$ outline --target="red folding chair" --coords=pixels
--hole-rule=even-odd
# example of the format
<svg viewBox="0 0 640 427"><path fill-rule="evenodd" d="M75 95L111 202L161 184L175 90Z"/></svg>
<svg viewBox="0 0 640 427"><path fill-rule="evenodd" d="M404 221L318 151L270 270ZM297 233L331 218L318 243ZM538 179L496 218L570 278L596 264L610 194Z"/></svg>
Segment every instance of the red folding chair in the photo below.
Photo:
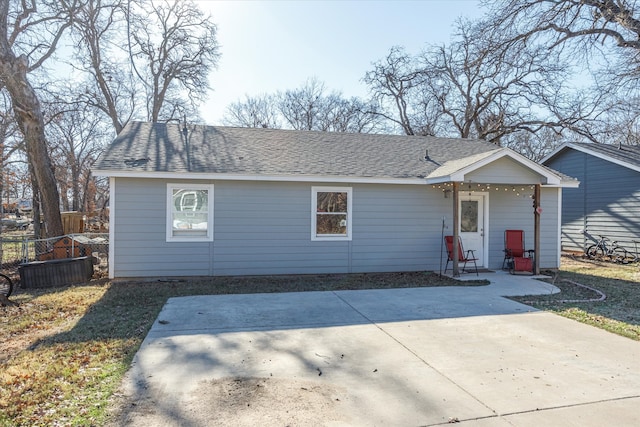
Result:
<svg viewBox="0 0 640 427"><path fill-rule="evenodd" d="M507 267L512 274L516 272L533 272L533 250L526 250L525 247L524 230L505 230L505 242L503 268Z"/></svg>
<svg viewBox="0 0 640 427"><path fill-rule="evenodd" d="M473 250L464 251L460 237L458 237L458 261L463 263L462 271L465 272L467 263L472 262L474 266L476 274L479 275L476 262L478 260L475 256ZM445 268L445 274L447 270L449 262L453 260L453 236L445 236L445 243L448 255L447 262Z"/></svg>

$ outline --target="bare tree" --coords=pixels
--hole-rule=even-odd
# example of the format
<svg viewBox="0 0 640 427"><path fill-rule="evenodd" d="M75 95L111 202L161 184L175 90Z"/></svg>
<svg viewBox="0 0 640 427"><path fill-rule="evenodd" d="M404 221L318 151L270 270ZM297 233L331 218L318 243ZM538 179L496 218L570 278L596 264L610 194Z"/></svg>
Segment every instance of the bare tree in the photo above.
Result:
<svg viewBox="0 0 640 427"><path fill-rule="evenodd" d="M312 130L316 129L324 123L324 117L333 106L332 104L336 101L337 96L333 94L329 96L325 95L325 87L324 83L315 78L308 80L301 88L288 90L278 93L278 108L287 123L291 128L299 130Z"/></svg>
<svg viewBox="0 0 640 427"><path fill-rule="evenodd" d="M5 91L0 91L0 198L4 194L5 186L5 169L11 158L17 151L24 149L22 135L19 130L14 116L10 113L11 107L11 101L8 95Z"/></svg>
<svg viewBox="0 0 640 427"><path fill-rule="evenodd" d="M381 117L376 114L378 110L377 104L373 102L366 102L357 97L346 99L337 95L338 98L332 103L332 108L327 111L324 119L325 125L321 126L321 130L337 132L362 133L374 133L379 130L382 130Z"/></svg>
<svg viewBox="0 0 640 427"><path fill-rule="evenodd" d="M8 160L11 156L12 152L17 149L17 144L12 144L9 142L17 140L16 136L19 132L14 117L7 113L10 109L10 100L5 91L0 91L0 199L6 194L8 199L9 190L12 185L9 169L7 165ZM3 255L3 246L1 242L3 227L0 221L0 264L2 263ZM3 201L0 200L0 220L4 217Z"/></svg>
<svg viewBox="0 0 640 427"><path fill-rule="evenodd" d="M539 161L546 155L568 138L550 128L544 128L535 133L527 132L519 132L512 135L505 141L504 145L535 161Z"/></svg>
<svg viewBox="0 0 640 427"><path fill-rule="evenodd" d="M380 117L374 113L378 107L374 104L365 102L356 97L346 99L338 92L327 93L324 83L315 78L306 81L301 87L274 94L265 94L258 97L251 97L247 96L243 102L238 101L228 107L223 120L225 124L234 126L279 128L283 126L290 129L361 133L373 132L380 128Z"/></svg>
<svg viewBox="0 0 640 427"><path fill-rule="evenodd" d="M539 46L529 46L523 41L511 44L506 49L504 34L487 30L487 24L483 21L472 22L459 20L456 37L450 45L430 46L418 55L409 55L400 48L393 48L385 59L374 64L374 69L364 77L381 108L381 114L408 134L422 134L482 139L501 145L511 145L522 148L521 152L537 156L537 147L523 148L522 142L543 143L541 138L518 136L522 133L536 134L550 128L555 133L580 133L592 137L583 125L594 116L594 102L585 102L585 93L566 86L567 76L565 63L559 53Z"/></svg>
<svg viewBox="0 0 640 427"><path fill-rule="evenodd" d="M52 164L48 151L44 130L44 118L38 96L27 76L42 65L54 53L58 43L63 35L72 24L80 4L80 0L72 0L61 2L53 0L31 1L4 1L0 2L0 82L10 95L16 120L24 137L25 147L33 178L41 196L47 236L61 235L63 230L59 206L59 196Z"/></svg>
<svg viewBox="0 0 640 427"><path fill-rule="evenodd" d="M602 107L603 112L601 118L597 124L593 126L592 132L596 135L598 141L601 142L615 144L619 146L626 145L640 145L640 111L638 107L640 101L640 97L636 92L629 91L629 93L609 93L609 98L606 103Z"/></svg>
<svg viewBox="0 0 640 427"><path fill-rule="evenodd" d="M210 15L203 14L193 1L149 0L85 0L86 4L76 18L73 35L76 49L73 66L87 76L78 96L88 105L92 105L104 112L110 119L117 134L131 118L155 121L173 119L184 116L197 117L197 106L204 98L209 88L208 74L211 69L216 67L219 58L216 27Z"/></svg>
<svg viewBox="0 0 640 427"><path fill-rule="evenodd" d="M134 117L138 104L134 79L125 49L126 41L121 35L126 33L126 10L123 0L86 0L85 4L76 17L72 34L76 51L73 63L74 67L87 75L87 80L76 92L73 102L77 100L102 111L111 121L116 134L120 132L126 123Z"/></svg>
<svg viewBox="0 0 640 427"><path fill-rule="evenodd" d="M499 143L504 136L523 130L534 133L545 127L560 128L576 120L576 102L564 94L563 83L566 79L564 63L558 55L545 49L529 47L524 42L503 50L501 34L487 32L483 22L473 23L466 21L458 21L458 39L448 47L442 46L423 53L422 63L425 94L436 101L439 110L446 118L445 123L457 130L457 136L465 138L477 138Z"/></svg>
<svg viewBox="0 0 640 427"><path fill-rule="evenodd" d="M52 156L57 165L56 172L61 189L62 202L65 210L80 211L87 211L89 201L87 197L88 190L91 185L91 172L90 168L107 141L111 136L111 132L105 128L102 118L91 108L82 109L82 105L77 105L78 109L70 109L55 115L47 126L49 138L52 144Z"/></svg>
<svg viewBox="0 0 640 427"><path fill-rule="evenodd" d="M345 99L340 92L335 92L326 93L325 84L316 78L310 78L300 88L279 92L277 96L277 106L280 114L289 127L299 130L312 130L346 132L374 132L379 126L380 119L372 113L375 107L357 98Z"/></svg>
<svg viewBox="0 0 640 427"><path fill-rule="evenodd" d="M582 105L592 110L590 121L576 122L572 129L578 137L600 142L632 143L637 140L636 126L638 115L637 103L640 74L640 6L637 1L614 0L562 0L558 1L542 0L506 0L497 2L483 2L489 7L490 24L487 29L504 35L503 48L508 49L523 42L530 46L538 46L571 59L574 64L574 73L582 79L590 78L591 101Z"/></svg>
<svg viewBox="0 0 640 427"><path fill-rule="evenodd" d="M128 0L128 20L129 52L135 74L143 86L146 93L147 119L153 122L178 118L187 113L192 117L197 115L196 105L204 99L209 88L208 74L211 69L216 67L220 56L216 37L217 29L209 14L204 14L192 0L177 1L161 0L151 2L144 0Z"/></svg>
<svg viewBox="0 0 640 427"><path fill-rule="evenodd" d="M378 115L399 127L402 132L408 135L435 135L435 130L440 114L433 114L432 102L430 97L420 97L422 78L421 79L422 70L416 66L416 62L412 56L406 53L402 47L396 46L391 48L387 57L374 63L374 70L365 73L364 82L369 85L370 93L380 106L370 113Z"/></svg>
<svg viewBox="0 0 640 427"><path fill-rule="evenodd" d="M552 48L561 46L572 41L579 43L588 50L599 49L608 43L623 49L634 51L633 58L640 49L640 10L636 1L614 0L515 0L491 1L486 0L482 2L489 7L488 15L494 17L493 21L496 28L517 35L516 39L541 42Z"/></svg>
<svg viewBox="0 0 640 427"><path fill-rule="evenodd" d="M274 95L265 94L259 96L253 97L246 95L244 101L238 101L231 104L227 107L223 120L224 124L230 126L247 127L280 128L281 124L276 105L276 99Z"/></svg>

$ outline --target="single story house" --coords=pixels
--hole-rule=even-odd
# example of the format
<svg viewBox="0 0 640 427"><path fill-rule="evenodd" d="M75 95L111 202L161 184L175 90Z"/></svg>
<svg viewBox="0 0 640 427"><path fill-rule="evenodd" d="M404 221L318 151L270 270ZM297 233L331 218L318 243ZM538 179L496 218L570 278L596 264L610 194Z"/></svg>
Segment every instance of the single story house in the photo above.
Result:
<svg viewBox="0 0 640 427"><path fill-rule="evenodd" d="M95 163L93 173L110 178L110 277L248 275L414 271L439 271L446 260L442 241L445 234L461 236L465 250L474 249L480 266L496 270L502 267L505 229L523 229L526 234L527 246L538 248L537 267L558 268L560 260L560 220L562 188L578 186L578 182L511 151L483 141L416 136L342 133L136 122L127 125Z"/></svg>
<svg viewBox="0 0 640 427"><path fill-rule="evenodd" d="M640 146L599 144L591 143L565 143L544 158L542 162L553 169L576 178L580 181L580 188L568 190L563 193L562 210L562 248L571 251L582 251L596 242L600 235L606 236L612 240L617 241L628 250L635 252L634 240L640 240Z"/></svg>

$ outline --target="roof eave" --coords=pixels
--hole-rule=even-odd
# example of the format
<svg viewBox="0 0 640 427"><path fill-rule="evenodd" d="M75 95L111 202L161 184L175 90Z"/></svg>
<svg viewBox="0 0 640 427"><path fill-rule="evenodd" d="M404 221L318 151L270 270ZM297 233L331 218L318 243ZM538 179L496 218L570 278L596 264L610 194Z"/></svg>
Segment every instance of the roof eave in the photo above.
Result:
<svg viewBox="0 0 640 427"><path fill-rule="evenodd" d="M453 182L465 182L464 175L453 174L451 175L435 177L431 177L426 180L426 184L439 184ZM551 183L541 183L542 186L546 188L579 188L580 182L576 180L560 180L559 182ZM535 183L532 183L519 182L513 184L517 185L531 185Z"/></svg>
<svg viewBox="0 0 640 427"><path fill-rule="evenodd" d="M541 160L541 163L546 163L560 154L564 151L568 149L573 149L593 156L607 161L627 168L635 171L640 172L640 165L634 164L618 159L614 158L603 153L599 153L586 147L576 144L567 142L569 143L564 143L546 156Z"/></svg>
<svg viewBox="0 0 640 427"><path fill-rule="evenodd" d="M289 182L310 182L345 183L388 184L396 184L415 185L426 184L426 179L417 177L413 178L379 177L342 176L322 175L310 175L244 174L218 173L167 172L134 171L116 170L109 170L93 169L94 176L99 176L121 178L141 178L164 179L187 180L209 180L232 181L266 181Z"/></svg>

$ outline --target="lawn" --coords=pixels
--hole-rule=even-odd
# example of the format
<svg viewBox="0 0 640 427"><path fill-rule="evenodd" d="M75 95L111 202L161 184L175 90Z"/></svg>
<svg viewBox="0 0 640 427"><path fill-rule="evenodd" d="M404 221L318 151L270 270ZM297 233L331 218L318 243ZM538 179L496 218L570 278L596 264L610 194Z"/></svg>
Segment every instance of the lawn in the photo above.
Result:
<svg viewBox="0 0 640 427"><path fill-rule="evenodd" d="M513 297L512 299L526 303L540 309L554 312L559 315L579 321L636 340L640 340L640 268L638 264L621 265L613 263L590 261L579 258L563 257L562 268L553 283L562 290L559 294L531 297ZM574 284L578 283L599 291L605 295L605 301L588 301L599 299L601 294Z"/></svg>
<svg viewBox="0 0 640 427"><path fill-rule="evenodd" d="M116 283L105 280L94 281L86 285L52 289L20 290L11 299L21 305L17 307L0 307L0 426L33 426L102 425L107 420L109 405L134 355L165 302L170 297L188 295L383 288L426 286L468 286L485 284L481 282L461 282L429 273L396 273L392 274L376 274L219 278ZM640 277L637 266L614 266L567 259L555 282L564 291L559 295L523 298L529 304L636 339L640 339ZM596 287L607 295L606 301L595 303L562 303L559 299L590 299L594 293L568 283L566 279Z"/></svg>

